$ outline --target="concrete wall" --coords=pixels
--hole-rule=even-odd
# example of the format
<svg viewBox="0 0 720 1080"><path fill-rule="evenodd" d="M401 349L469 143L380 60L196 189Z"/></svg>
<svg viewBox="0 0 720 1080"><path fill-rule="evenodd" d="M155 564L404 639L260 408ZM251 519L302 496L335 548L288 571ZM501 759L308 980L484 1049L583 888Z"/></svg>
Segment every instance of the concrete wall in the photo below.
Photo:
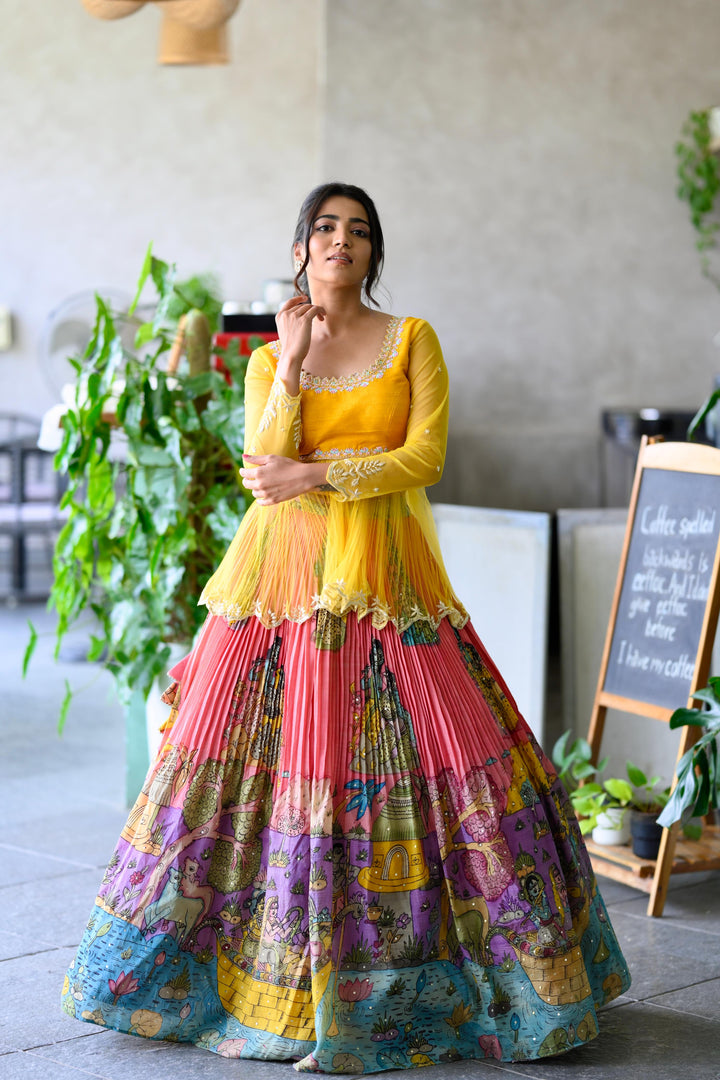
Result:
<svg viewBox="0 0 720 1080"><path fill-rule="evenodd" d="M215 67L160 67L156 62L160 12L152 3L122 21L103 22L90 17L77 0L49 3L38 0L0 0L0 207L0 302L14 309L17 338L11 353L0 353L0 407L39 415L54 401L38 361L44 321L50 311L70 295L83 290L110 287L132 291L150 239L157 255L176 263L184 276L208 269L219 273L227 297L259 297L265 277L290 275L290 238L301 196L316 182L319 150L318 70L322 31L323 0L244 0L230 24L232 63Z"/></svg>
<svg viewBox="0 0 720 1080"><path fill-rule="evenodd" d="M336 0L328 5L327 82L324 171L349 175L375 192L388 231L387 279L396 311L423 315L434 322L445 348L453 385L453 422L448 467L436 495L444 501L535 509L598 505L598 410L614 405L695 407L708 391L720 359L710 340L720 325L718 293L700 275L685 207L675 197L673 146L687 111L713 103L718 94L716 67L720 40L720 9L714 0L542 0L365 0Z"/></svg>
<svg viewBox="0 0 720 1080"><path fill-rule="evenodd" d="M673 145L686 112L716 101L720 10L715 0L542 0L244 0L231 23L233 61L227 68L161 68L155 62L159 12L152 6L113 24L93 20L76 0L59 4L0 0L0 165L0 303L13 307L18 334L12 352L0 354L1 406L40 414L53 400L37 361L43 324L50 310L79 289L132 286L148 239L186 274L209 267L220 274L227 298L258 296L265 277L288 273L288 240L300 198L316 180L339 176L369 186L383 215L388 241L387 281L394 311L424 315L436 325L446 351L453 383L452 435L446 476L434 495L444 501L534 510L598 504L598 410L607 405L696 406L720 364L711 340L720 325L718 294L700 275L685 207L675 198Z"/></svg>

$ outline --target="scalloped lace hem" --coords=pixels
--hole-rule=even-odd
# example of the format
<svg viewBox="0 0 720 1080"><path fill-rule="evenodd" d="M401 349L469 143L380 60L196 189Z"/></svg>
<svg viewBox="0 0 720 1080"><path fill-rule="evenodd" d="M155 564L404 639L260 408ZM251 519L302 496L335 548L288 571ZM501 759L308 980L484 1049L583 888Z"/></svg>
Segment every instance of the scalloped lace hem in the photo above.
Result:
<svg viewBox="0 0 720 1080"><path fill-rule="evenodd" d="M463 609L443 602L438 602L435 614L415 604L408 612L395 612L376 598L362 593L345 595L341 586L326 586L322 593L312 597L309 606L287 606L280 610L272 610L258 598L251 603L240 604L218 598L201 596L198 604L204 604L211 614L225 618L231 624L253 616L267 628L275 628L285 621L301 623L310 619L317 611L323 610L341 618L353 612L359 620L370 617L374 629L382 629L391 622L401 634L418 622L429 623L435 630L445 617L459 630L467 623L469 616Z"/></svg>

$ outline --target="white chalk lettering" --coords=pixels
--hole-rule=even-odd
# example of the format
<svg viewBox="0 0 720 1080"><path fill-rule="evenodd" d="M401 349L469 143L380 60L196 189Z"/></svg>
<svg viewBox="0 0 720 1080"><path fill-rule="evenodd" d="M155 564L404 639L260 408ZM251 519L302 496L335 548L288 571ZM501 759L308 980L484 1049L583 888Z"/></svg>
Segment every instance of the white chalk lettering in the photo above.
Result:
<svg viewBox="0 0 720 1080"><path fill-rule="evenodd" d="M656 535L671 536L676 534L677 519L668 517L668 505L662 504L657 509L657 511L653 517L654 508L650 506L643 509L641 521L641 532L646 535Z"/></svg>

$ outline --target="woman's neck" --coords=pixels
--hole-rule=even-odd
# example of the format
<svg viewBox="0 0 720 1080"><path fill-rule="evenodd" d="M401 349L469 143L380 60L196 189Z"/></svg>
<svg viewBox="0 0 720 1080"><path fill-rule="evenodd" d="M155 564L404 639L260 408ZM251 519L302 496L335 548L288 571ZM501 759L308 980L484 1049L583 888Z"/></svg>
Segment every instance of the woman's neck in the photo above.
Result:
<svg viewBox="0 0 720 1080"><path fill-rule="evenodd" d="M354 329L359 323L364 321L374 313L363 304L361 292L348 288L323 288L320 283L311 289L312 303L325 309L325 319L321 322L316 320L313 324L313 337L332 337Z"/></svg>

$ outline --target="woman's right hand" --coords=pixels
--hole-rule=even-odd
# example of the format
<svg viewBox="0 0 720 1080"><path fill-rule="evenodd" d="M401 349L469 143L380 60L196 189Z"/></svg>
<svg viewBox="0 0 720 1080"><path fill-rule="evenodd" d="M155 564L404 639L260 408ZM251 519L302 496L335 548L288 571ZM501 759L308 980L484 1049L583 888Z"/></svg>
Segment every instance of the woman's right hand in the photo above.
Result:
<svg viewBox="0 0 720 1080"><path fill-rule="evenodd" d="M310 348L313 321L316 317L322 322L325 317L325 308L312 304L308 296L300 295L285 302L276 314L276 324L281 344L281 353L277 370L288 392L293 395L299 393L299 381L302 364Z"/></svg>

